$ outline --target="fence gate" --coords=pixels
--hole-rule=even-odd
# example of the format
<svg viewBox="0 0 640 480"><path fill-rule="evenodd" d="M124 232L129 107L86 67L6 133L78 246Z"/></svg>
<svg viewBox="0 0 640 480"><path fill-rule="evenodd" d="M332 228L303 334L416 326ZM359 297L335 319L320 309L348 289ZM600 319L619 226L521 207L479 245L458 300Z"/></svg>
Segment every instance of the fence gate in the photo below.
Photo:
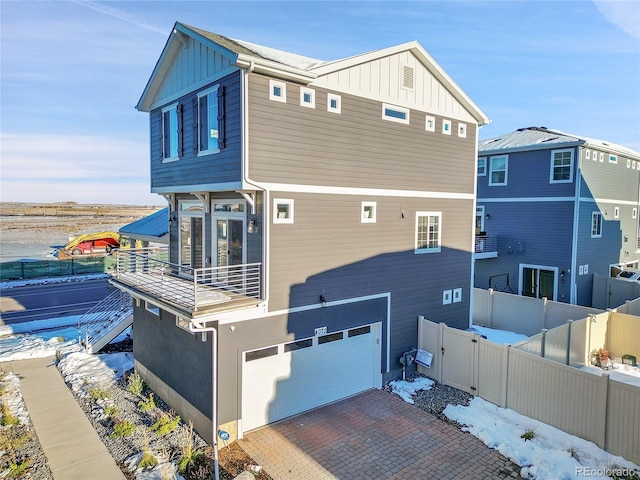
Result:
<svg viewBox="0 0 640 480"><path fill-rule="evenodd" d="M442 383L473 394L476 390L475 373L475 360L477 357L477 342L475 333L455 329L445 328L443 333L442 352ZM470 343L473 347L469 348Z"/></svg>

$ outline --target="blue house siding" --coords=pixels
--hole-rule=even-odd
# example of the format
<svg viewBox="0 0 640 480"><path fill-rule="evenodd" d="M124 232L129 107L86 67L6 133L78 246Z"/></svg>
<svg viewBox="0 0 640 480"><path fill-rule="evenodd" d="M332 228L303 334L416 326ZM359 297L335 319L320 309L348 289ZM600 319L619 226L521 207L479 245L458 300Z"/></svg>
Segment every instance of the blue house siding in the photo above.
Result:
<svg viewBox="0 0 640 480"><path fill-rule="evenodd" d="M214 83L180 98L176 101L183 106L182 114L183 128L183 153L177 161L163 162L162 153L162 107L152 111L150 117L151 192L165 192L175 188L178 192L181 186L207 185L240 182L242 165L241 156L241 81L240 72L236 72ZM197 117L197 93L218 84L224 88L225 147L218 153L198 157L197 150L198 133L196 129Z"/></svg>
<svg viewBox="0 0 640 480"><path fill-rule="evenodd" d="M520 278L519 268L521 264L557 267L559 272L565 271L564 281L558 278L558 297L554 300L570 302L571 260L571 249L573 233L573 201L500 202L490 202L484 203L478 198L477 205L485 205L485 213L491 217L485 221L485 230L489 236L498 235L498 258L475 260L475 285L480 288L489 288L489 276L509 274L509 285L513 293L518 293ZM502 291L506 289L506 275L492 280L492 287Z"/></svg>

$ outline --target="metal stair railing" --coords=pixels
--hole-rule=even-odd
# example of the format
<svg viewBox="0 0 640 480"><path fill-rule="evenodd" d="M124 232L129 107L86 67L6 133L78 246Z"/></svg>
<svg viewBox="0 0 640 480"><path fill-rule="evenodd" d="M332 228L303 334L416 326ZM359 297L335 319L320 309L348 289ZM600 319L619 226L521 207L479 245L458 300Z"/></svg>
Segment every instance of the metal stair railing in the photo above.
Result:
<svg viewBox="0 0 640 480"><path fill-rule="evenodd" d="M133 302L131 296L126 292L117 289L89 310L78 319L78 342L88 350L105 335L113 329L117 325L129 317L133 314Z"/></svg>

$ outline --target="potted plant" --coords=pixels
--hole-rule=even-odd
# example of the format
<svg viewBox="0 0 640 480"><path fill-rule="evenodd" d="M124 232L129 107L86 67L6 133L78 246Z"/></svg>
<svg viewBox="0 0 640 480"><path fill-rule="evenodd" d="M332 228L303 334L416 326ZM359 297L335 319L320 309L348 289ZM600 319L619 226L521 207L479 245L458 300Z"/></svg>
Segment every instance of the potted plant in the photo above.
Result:
<svg viewBox="0 0 640 480"><path fill-rule="evenodd" d="M594 364L599 367L605 369L609 369L611 366L611 362L609 354L607 350L603 348L599 348L593 352Z"/></svg>

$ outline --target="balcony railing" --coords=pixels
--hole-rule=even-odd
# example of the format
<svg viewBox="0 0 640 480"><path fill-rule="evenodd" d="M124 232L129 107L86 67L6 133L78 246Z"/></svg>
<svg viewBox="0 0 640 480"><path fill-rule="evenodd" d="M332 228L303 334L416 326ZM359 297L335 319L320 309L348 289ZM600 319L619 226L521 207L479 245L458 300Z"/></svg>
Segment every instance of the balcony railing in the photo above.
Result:
<svg viewBox="0 0 640 480"><path fill-rule="evenodd" d="M476 259L487 258L492 258L497 257L497 236L475 236L475 243L474 256Z"/></svg>
<svg viewBox="0 0 640 480"><path fill-rule="evenodd" d="M160 302L165 302L182 309L193 312L213 309L224 310L257 304L261 298L261 263L235 265L222 267L196 268L175 264L168 261L168 247L117 250L116 272L113 276L117 282L132 288Z"/></svg>

